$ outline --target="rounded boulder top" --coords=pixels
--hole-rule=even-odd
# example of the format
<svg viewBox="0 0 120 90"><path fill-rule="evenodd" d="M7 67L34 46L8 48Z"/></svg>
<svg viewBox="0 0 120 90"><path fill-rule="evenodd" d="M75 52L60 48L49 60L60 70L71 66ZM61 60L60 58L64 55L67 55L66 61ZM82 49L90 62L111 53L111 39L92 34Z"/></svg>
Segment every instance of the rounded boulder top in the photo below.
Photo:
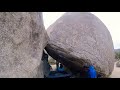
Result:
<svg viewBox="0 0 120 90"><path fill-rule="evenodd" d="M91 13L87 12L67 12L57 20L56 21L56 22L51 25L50 26L47 30L48 35L50 39L47 46L46 47L47 52L55 59L70 68L78 69L84 66L85 63L87 63L94 66L98 74L100 74L104 77L105 77L109 76L112 72L114 67L114 49L112 39L110 33L107 28L101 20L97 17Z"/></svg>

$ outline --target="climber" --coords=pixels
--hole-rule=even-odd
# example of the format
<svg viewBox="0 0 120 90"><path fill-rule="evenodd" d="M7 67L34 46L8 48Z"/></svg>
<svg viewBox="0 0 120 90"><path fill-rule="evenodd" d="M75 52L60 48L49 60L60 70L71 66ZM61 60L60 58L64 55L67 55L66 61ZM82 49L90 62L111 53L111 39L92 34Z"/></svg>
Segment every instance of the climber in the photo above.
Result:
<svg viewBox="0 0 120 90"><path fill-rule="evenodd" d="M89 68L88 73L89 78L97 78L97 73L93 65L92 64Z"/></svg>
<svg viewBox="0 0 120 90"><path fill-rule="evenodd" d="M60 65L57 69L58 72L64 72L64 67L60 62Z"/></svg>
<svg viewBox="0 0 120 90"><path fill-rule="evenodd" d="M88 67L87 63L83 68L84 70L83 74L84 72L84 78L97 78L97 73L93 65L89 65Z"/></svg>

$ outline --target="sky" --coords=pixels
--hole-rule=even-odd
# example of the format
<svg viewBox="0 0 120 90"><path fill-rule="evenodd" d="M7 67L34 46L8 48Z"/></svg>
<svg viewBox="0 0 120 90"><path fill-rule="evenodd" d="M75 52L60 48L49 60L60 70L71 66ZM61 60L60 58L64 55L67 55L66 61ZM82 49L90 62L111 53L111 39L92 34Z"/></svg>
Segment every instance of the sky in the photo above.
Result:
<svg viewBox="0 0 120 90"><path fill-rule="evenodd" d="M110 32L110 34L111 34L114 46L115 50L116 49L120 48L120 12L90 12L93 14L97 16L106 26ZM46 29L52 24L66 12L43 12L43 16L44 24Z"/></svg>

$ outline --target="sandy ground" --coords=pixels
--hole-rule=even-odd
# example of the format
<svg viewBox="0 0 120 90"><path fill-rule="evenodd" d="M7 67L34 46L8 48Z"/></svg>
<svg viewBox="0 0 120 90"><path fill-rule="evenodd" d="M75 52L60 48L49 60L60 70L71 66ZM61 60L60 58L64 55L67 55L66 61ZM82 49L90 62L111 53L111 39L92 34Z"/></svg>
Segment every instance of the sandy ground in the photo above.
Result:
<svg viewBox="0 0 120 90"><path fill-rule="evenodd" d="M110 78L120 78L120 67L116 67L116 63L115 61L114 68L114 69L111 75L110 74ZM54 71L56 70L56 65L52 65L53 72Z"/></svg>
<svg viewBox="0 0 120 90"><path fill-rule="evenodd" d="M114 68L114 69L111 75L110 74L110 78L120 78L120 67L116 67L116 63L115 61Z"/></svg>

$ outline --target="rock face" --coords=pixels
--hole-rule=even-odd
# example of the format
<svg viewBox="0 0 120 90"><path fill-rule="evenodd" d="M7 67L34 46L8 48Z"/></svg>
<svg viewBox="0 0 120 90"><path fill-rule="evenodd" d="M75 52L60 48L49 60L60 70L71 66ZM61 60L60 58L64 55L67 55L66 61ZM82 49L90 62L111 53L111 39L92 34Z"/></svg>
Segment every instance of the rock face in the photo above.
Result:
<svg viewBox="0 0 120 90"><path fill-rule="evenodd" d="M0 78L32 78L37 77L42 78L43 76L43 72L42 68L41 61L43 50L47 43L47 39L45 29L43 23L42 13L40 12L0 12Z"/></svg>
<svg viewBox="0 0 120 90"><path fill-rule="evenodd" d="M94 65L97 72L99 74L103 77L107 77L108 76L112 73L114 66L114 51L112 39L110 34L107 28L97 17L90 13L86 12L67 12L54 23L47 29L48 35L50 39L46 48L46 50L49 54L51 56L58 61L62 63L71 69L77 70L81 70L82 67L86 64L90 65Z"/></svg>

